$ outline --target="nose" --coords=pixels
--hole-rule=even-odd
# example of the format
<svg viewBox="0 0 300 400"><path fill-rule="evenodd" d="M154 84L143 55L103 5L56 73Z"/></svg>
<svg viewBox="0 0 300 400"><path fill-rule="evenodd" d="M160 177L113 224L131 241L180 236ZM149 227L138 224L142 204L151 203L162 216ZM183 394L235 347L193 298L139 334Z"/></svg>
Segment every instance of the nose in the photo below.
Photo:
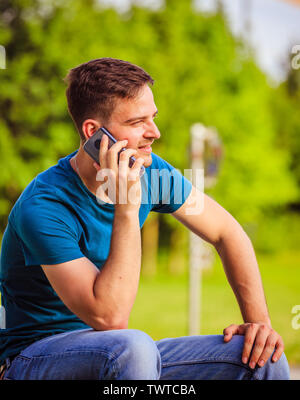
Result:
<svg viewBox="0 0 300 400"><path fill-rule="evenodd" d="M158 128L154 122L155 121L150 121L148 125L146 130L143 136L148 138L152 138L159 139L160 137L160 132Z"/></svg>

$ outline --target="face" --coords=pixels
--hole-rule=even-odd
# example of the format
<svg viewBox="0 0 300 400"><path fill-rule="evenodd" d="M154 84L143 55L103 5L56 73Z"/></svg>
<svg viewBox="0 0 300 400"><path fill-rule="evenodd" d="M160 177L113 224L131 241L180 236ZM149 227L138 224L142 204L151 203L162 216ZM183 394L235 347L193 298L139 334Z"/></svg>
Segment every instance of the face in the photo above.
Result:
<svg viewBox="0 0 300 400"><path fill-rule="evenodd" d="M147 84L141 90L137 97L133 99L123 99L118 101L109 123L104 126L113 134L113 136L118 140L128 140L127 148L132 148L138 150L134 158L142 157L144 160L144 166L147 167L151 165L152 161L151 153L152 151L151 145L155 140L160 138L160 133L154 121L154 119L158 112L154 102L152 91Z"/></svg>

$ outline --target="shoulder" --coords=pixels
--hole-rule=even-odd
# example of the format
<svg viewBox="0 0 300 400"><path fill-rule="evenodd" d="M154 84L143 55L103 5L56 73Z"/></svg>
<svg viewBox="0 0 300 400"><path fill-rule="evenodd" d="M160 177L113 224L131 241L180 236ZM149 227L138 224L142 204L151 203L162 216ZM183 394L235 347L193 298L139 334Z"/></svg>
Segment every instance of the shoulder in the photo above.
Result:
<svg viewBox="0 0 300 400"><path fill-rule="evenodd" d="M38 174L28 185L17 200L9 216L9 221L16 225L28 223L34 223L42 218L46 219L48 218L60 220L68 224L72 218L72 213L70 205L71 200L65 189L67 186L70 190L70 179L68 179L68 171L61 168L60 161L58 164ZM69 185L65 185L67 181Z"/></svg>
<svg viewBox="0 0 300 400"><path fill-rule="evenodd" d="M17 200L12 210L14 212L21 209L25 210L29 208L41 206L41 205L56 202L61 202L66 196L66 189L71 186L72 169L68 161L75 152L59 160L57 164L40 173L27 185Z"/></svg>
<svg viewBox="0 0 300 400"><path fill-rule="evenodd" d="M154 153L152 153L152 163L150 167L150 169L164 169L166 168L171 170L174 169L174 166L172 165L164 159L158 155Z"/></svg>

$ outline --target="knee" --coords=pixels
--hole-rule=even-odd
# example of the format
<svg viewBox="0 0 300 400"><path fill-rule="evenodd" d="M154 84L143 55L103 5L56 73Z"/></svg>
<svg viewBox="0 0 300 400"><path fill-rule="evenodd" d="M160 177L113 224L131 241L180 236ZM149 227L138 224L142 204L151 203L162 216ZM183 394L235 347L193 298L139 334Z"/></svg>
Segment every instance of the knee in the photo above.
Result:
<svg viewBox="0 0 300 400"><path fill-rule="evenodd" d="M283 353L280 358L277 362L272 362L272 356L270 356L268 360L264 366L260 367L256 366L255 370L252 376L252 379L257 380L290 380L290 372L288 362L286 357L284 353ZM238 352L242 353L242 350L244 346L244 336L239 336L235 336L236 340L236 344Z"/></svg>
<svg viewBox="0 0 300 400"><path fill-rule="evenodd" d="M288 362L286 357L284 353L283 353L280 358L277 362L273 362L271 361L272 355L267 362L264 367L258 369L257 372L257 379L264 380L289 380L290 378L290 372Z"/></svg>
<svg viewBox="0 0 300 400"><path fill-rule="evenodd" d="M161 370L161 360L159 351L156 344L150 336L140 330L128 329L124 335L119 355L116 360L118 373L119 377L116 379L129 379L133 380L146 379L156 380L159 379Z"/></svg>
<svg viewBox="0 0 300 400"><path fill-rule="evenodd" d="M290 380L290 372L288 362L286 357L284 353L283 353L280 358L277 362L271 362L272 356L271 356L263 367L259 367L257 366L253 375L253 379L264 380ZM236 354L240 359L244 345L244 336L239 335L235 335L231 340L232 344L232 353L236 352Z"/></svg>

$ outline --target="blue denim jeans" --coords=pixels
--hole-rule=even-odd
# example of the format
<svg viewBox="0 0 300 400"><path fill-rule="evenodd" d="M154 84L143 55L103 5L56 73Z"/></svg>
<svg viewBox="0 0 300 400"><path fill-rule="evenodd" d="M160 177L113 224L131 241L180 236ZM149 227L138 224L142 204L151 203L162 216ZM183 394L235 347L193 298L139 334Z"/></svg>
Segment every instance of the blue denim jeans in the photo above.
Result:
<svg viewBox="0 0 300 400"><path fill-rule="evenodd" d="M4 379L15 380L181 380L185 379L194 380L285 380L289 379L289 367L284 353L276 363L271 363L270 358L263 368L256 367L253 371L249 366L242 363L241 358L244 340L243 336L234 336L230 342L224 344L223 335L192 336L163 339L155 342L152 338L142 331L131 329L103 331L96 331L92 329L83 329L54 335L38 340L23 350L11 363L5 373Z"/></svg>

